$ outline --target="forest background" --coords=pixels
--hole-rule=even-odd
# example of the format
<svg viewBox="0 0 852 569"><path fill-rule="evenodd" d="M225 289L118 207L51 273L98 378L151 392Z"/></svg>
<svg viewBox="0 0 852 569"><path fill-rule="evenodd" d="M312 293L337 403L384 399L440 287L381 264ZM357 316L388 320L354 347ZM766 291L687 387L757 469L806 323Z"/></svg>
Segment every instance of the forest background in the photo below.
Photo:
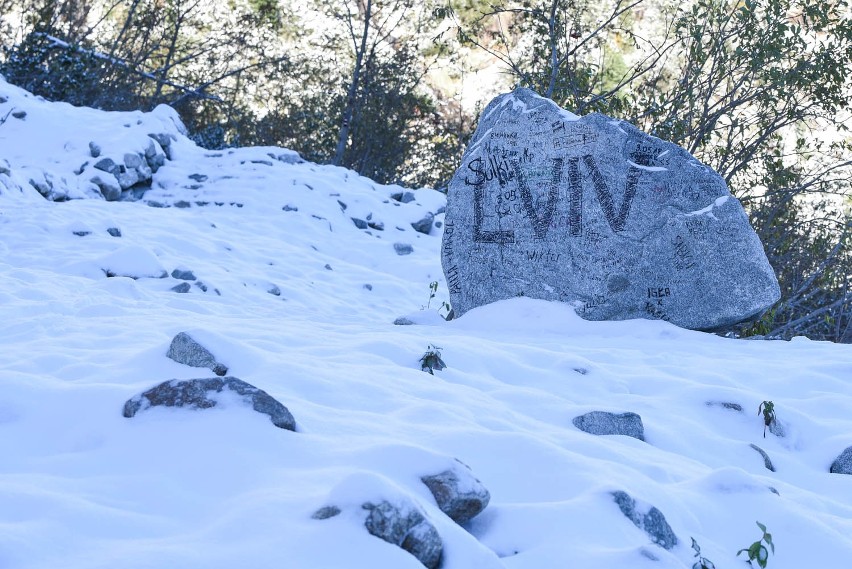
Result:
<svg viewBox="0 0 852 569"><path fill-rule="evenodd" d="M680 145L721 174L747 211L781 283L782 299L758 320L722 332L742 336L790 337L794 335L852 343L852 110L852 11L847 0L617 0L601 2L582 0L301 0L0 0L0 75L43 98L106 110L148 110L162 103L176 108L196 143L209 149L253 145L277 145L298 151L305 159L348 167L379 182L445 189L476 125L479 111L493 96L517 86L530 87L576 114L602 112Z"/></svg>

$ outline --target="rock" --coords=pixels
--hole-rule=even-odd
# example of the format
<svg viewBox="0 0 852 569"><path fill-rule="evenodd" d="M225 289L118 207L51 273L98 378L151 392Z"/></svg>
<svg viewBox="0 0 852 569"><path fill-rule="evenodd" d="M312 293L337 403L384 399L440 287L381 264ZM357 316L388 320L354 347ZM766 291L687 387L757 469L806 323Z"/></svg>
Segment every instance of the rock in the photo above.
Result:
<svg viewBox="0 0 852 569"><path fill-rule="evenodd" d="M146 409L157 406L176 407L195 409L207 409L217 406L217 396L226 390L238 395L246 405L250 404L255 411L268 415L275 426L295 432L296 425L293 416L285 406L260 389L235 377L216 377L212 378L167 381L127 401L124 407L123 415L129 418Z"/></svg>
<svg viewBox="0 0 852 569"><path fill-rule="evenodd" d="M619 414L601 411L593 411L572 419L573 424L582 431L595 435L626 435L644 441L644 428L641 418L638 414L630 412Z"/></svg>
<svg viewBox="0 0 852 569"><path fill-rule="evenodd" d="M743 412L743 408L740 404L736 403L720 401L707 401L706 404L708 406L716 406L721 407L725 409L734 411L739 412Z"/></svg>
<svg viewBox="0 0 852 569"><path fill-rule="evenodd" d="M96 158L100 156L102 151L100 146L94 142L89 142L90 155L92 158Z"/></svg>
<svg viewBox="0 0 852 569"><path fill-rule="evenodd" d="M431 231L434 220L434 215L431 213L427 213L424 217L416 222L410 224L416 231L428 235Z"/></svg>
<svg viewBox="0 0 852 569"><path fill-rule="evenodd" d="M398 255L407 255L413 253L413 248L410 244L398 243L393 244L394 249Z"/></svg>
<svg viewBox="0 0 852 569"><path fill-rule="evenodd" d="M632 521L634 525L645 532L654 543L667 550L673 549L678 543L678 539L662 513L657 508L652 506L644 513L637 510L637 505L635 500L625 492L621 491L611 492L616 503L626 517Z"/></svg>
<svg viewBox="0 0 852 569"><path fill-rule="evenodd" d="M831 473L852 475L852 445L843 451L835 460L832 464L830 468Z"/></svg>
<svg viewBox="0 0 852 569"><path fill-rule="evenodd" d="M188 178L200 183L207 181L208 177L209 176L197 173L195 173L190 175L189 174Z"/></svg>
<svg viewBox="0 0 852 569"><path fill-rule="evenodd" d="M180 332L173 338L166 356L181 364L197 367L210 368L217 376L224 376L228 370L227 366L220 363L216 360L213 354L195 340L187 332ZM189 283L181 283L188 286L189 288Z"/></svg>
<svg viewBox="0 0 852 569"><path fill-rule="evenodd" d="M90 181L97 186L101 194L106 201L116 201L121 197L122 189L114 176L108 173L101 174L96 174L90 178Z"/></svg>
<svg viewBox="0 0 852 569"><path fill-rule="evenodd" d="M191 290L191 286L188 282L183 282L171 288L170 290L177 293L187 293ZM222 373L218 375L223 375Z"/></svg>
<svg viewBox="0 0 852 569"><path fill-rule="evenodd" d="M179 280L194 281L196 280L196 276L194 274L191 270L174 269L171 273L171 277Z"/></svg>
<svg viewBox="0 0 852 569"><path fill-rule="evenodd" d="M396 325L413 325L416 323L410 319L406 317L399 317L394 320L393 324Z"/></svg>
<svg viewBox="0 0 852 569"><path fill-rule="evenodd" d="M318 520L324 520L339 515L342 511L336 506L324 506L316 511L311 517Z"/></svg>
<svg viewBox="0 0 852 569"><path fill-rule="evenodd" d="M442 248L442 263L456 316L487 303L520 296L573 303L582 317L590 320L663 319L688 329L716 329L758 316L781 297L778 282L740 203L730 194L723 179L679 147L646 134L627 123L594 113L580 119L527 89L517 89L494 99L486 108L460 166L450 182Z"/></svg>
<svg viewBox="0 0 852 569"><path fill-rule="evenodd" d="M296 212L298 211L298 207L289 205L282 206L282 210L286 212ZM362 229L366 228L366 222L364 222L364 227L358 227ZM357 222L356 225L357 227Z"/></svg>
<svg viewBox="0 0 852 569"><path fill-rule="evenodd" d="M764 461L764 464L767 469L772 472L777 472L771 460L766 452L761 448L754 444L750 444L750 447L759 453L762 457Z"/></svg>
<svg viewBox="0 0 852 569"><path fill-rule="evenodd" d="M364 220L357 218L351 218L351 219L356 227L359 229L367 229L368 227L368 223Z"/></svg>
<svg viewBox="0 0 852 569"><path fill-rule="evenodd" d="M27 116L27 112L22 110L18 110L20 111L15 111L11 113L11 116L17 119L23 119Z"/></svg>
<svg viewBox="0 0 852 569"><path fill-rule="evenodd" d="M490 501L490 493L474 475L468 467L457 460L454 467L438 474L421 477L422 482L428 487L435 499L439 509L459 525L464 524L483 511Z"/></svg>
<svg viewBox="0 0 852 569"><path fill-rule="evenodd" d="M120 174L121 170L120 166L113 161L112 159L108 158L104 158L94 164L94 168L111 174L116 177Z"/></svg>
<svg viewBox="0 0 852 569"><path fill-rule="evenodd" d="M365 503L362 507L370 512L364 524L369 533L410 553L422 563L428 569L436 569L440 566L443 548L440 536L434 527L414 504L408 501L395 504L383 500L377 504Z"/></svg>
<svg viewBox="0 0 852 569"><path fill-rule="evenodd" d="M409 191L402 192L397 192L393 193L390 197L396 201L403 203L408 203L415 200L414 192Z"/></svg>
<svg viewBox="0 0 852 569"><path fill-rule="evenodd" d="M173 136L165 133L149 133L148 136L154 140L159 144L162 149L164 153L166 158L170 160L172 159L171 150L170 146L172 141Z"/></svg>
<svg viewBox="0 0 852 569"><path fill-rule="evenodd" d="M113 237L121 237L122 235L121 231L119 228L111 227L107 229L108 234Z"/></svg>
<svg viewBox="0 0 852 569"><path fill-rule="evenodd" d="M280 288L276 285L274 285L266 291L268 293L274 296L281 296L281 292Z"/></svg>

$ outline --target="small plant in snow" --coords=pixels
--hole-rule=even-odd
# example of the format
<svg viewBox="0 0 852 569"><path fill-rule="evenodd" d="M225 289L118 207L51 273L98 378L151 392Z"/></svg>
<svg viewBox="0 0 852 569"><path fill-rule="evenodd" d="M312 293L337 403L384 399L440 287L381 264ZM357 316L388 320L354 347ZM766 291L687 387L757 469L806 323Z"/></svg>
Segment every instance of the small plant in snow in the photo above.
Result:
<svg viewBox="0 0 852 569"><path fill-rule="evenodd" d="M692 539L692 547L695 552L695 556L698 560L693 564L692 569L715 569L715 565L710 561L701 555L701 551L700 547L694 538L690 538Z"/></svg>
<svg viewBox="0 0 852 569"><path fill-rule="evenodd" d="M420 359L421 366L421 370L434 375L434 370L439 370L444 369L446 365L441 357L441 348L430 344L424 354Z"/></svg>
<svg viewBox="0 0 852 569"><path fill-rule="evenodd" d="M771 426L776 420L776 417L774 409L774 403L771 401L763 401L760 405L758 410L758 414L763 414L764 422L765 426L763 435L765 439L766 433L766 428Z"/></svg>
<svg viewBox="0 0 852 569"><path fill-rule="evenodd" d="M431 299L435 298L438 287L438 281L434 281L429 284L430 294L425 308L429 310L431 303Z"/></svg>
<svg viewBox="0 0 852 569"><path fill-rule="evenodd" d="M765 569L769 557L769 548L774 553L775 552L771 534L766 531L766 527L758 521L756 523L763 533L762 537L756 541L749 547L741 550L737 552L737 556L744 552L748 555L748 563L753 566L753 562L757 562L761 569Z"/></svg>

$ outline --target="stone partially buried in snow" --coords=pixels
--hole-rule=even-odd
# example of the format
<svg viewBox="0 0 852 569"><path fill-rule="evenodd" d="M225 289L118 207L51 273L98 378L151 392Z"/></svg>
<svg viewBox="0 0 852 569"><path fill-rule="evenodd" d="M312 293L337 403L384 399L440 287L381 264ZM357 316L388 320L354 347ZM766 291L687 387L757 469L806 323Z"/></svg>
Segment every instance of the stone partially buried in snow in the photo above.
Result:
<svg viewBox="0 0 852 569"><path fill-rule="evenodd" d="M617 491L610 493L623 514L638 528L644 531L654 543L667 550L673 549L678 543L677 537L660 510L652 506L644 512L639 511L636 500L623 491Z"/></svg>
<svg viewBox="0 0 852 569"><path fill-rule="evenodd" d="M268 415L275 426L286 430L295 431L296 426L294 418L287 408L264 391L235 377L211 378L167 381L127 401L124 406L123 415L129 418L146 409L157 406L176 407L192 409L208 409L218 405L218 396L225 391L229 391L239 396L246 405L250 405L255 411Z"/></svg>
<svg viewBox="0 0 852 569"><path fill-rule="evenodd" d="M370 512L364 524L369 533L410 553L422 563L428 569L437 569L441 563L443 544L439 534L435 528L415 505L408 501L396 504L381 500L378 504L366 503L362 506Z"/></svg>
<svg viewBox="0 0 852 569"><path fill-rule="evenodd" d="M595 435L624 435L644 441L644 427L641 418L638 414L630 412L618 414L601 411L593 411L574 418L572 422L579 430Z"/></svg>
<svg viewBox="0 0 852 569"><path fill-rule="evenodd" d="M179 363L194 367L210 368L217 376L224 376L228 370L227 366L218 362L213 354L206 348L199 343L186 332L180 332L173 338L166 356ZM188 283L181 283L188 287Z"/></svg>
<svg viewBox="0 0 852 569"><path fill-rule="evenodd" d="M834 461L830 468L830 472L834 473L852 475L852 445L843 451Z"/></svg>
<svg viewBox="0 0 852 569"><path fill-rule="evenodd" d="M781 296L777 280L743 209L718 174L675 145L646 134L627 123L594 113L581 119L525 88L494 98L486 108L460 166L450 183L442 247L442 263L456 316L489 302L521 296L573 303L582 317L590 320L663 319L688 329L715 329L760 315Z"/></svg>
<svg viewBox="0 0 852 569"><path fill-rule="evenodd" d="M421 477L422 482L428 487L435 499L439 509L458 524L463 524L482 512L490 501L490 493L484 486L463 463L456 461L455 465L451 468L438 474Z"/></svg>

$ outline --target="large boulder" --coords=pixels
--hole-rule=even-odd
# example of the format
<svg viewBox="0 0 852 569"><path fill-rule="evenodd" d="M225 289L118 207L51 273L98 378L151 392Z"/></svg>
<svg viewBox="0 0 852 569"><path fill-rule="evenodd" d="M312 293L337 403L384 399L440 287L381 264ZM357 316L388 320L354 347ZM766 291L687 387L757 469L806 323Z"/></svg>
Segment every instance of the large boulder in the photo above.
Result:
<svg viewBox="0 0 852 569"><path fill-rule="evenodd" d="M756 317L777 301L781 293L773 271L740 203L730 193L723 178L679 147L646 134L627 123L598 114L577 117L525 88L495 98L486 108L460 166L450 183L441 258L456 317L489 302L520 296L574 303L581 317L592 320L643 318L662 319L691 329L715 329Z"/></svg>
<svg viewBox="0 0 852 569"><path fill-rule="evenodd" d="M161 406L194 409L207 409L217 406L219 397L226 391L236 395L248 406L260 413L268 415L273 424L280 428L292 431L296 430L295 420L289 410L282 404L264 391L235 377L216 377L196 379L166 381L147 391L132 398L125 403L123 415L129 419L138 413L152 407Z"/></svg>

